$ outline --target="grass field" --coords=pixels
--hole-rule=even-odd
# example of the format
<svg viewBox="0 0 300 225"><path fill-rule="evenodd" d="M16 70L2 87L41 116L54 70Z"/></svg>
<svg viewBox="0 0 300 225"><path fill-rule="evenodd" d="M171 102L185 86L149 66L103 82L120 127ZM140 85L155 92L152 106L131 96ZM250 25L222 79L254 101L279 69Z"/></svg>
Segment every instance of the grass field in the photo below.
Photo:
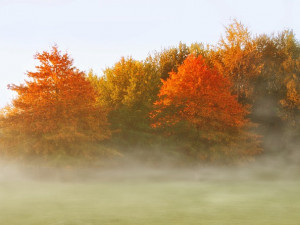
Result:
<svg viewBox="0 0 300 225"><path fill-rule="evenodd" d="M27 179L0 179L0 224L7 225L114 225L251 225L300 225L300 181L296 179L266 179L262 176L258 179L237 179L228 177L224 179L205 179L201 178L183 179L163 179L152 174L151 179L138 179L134 178L122 179L105 179L101 178L80 180L76 179L67 180Z"/></svg>

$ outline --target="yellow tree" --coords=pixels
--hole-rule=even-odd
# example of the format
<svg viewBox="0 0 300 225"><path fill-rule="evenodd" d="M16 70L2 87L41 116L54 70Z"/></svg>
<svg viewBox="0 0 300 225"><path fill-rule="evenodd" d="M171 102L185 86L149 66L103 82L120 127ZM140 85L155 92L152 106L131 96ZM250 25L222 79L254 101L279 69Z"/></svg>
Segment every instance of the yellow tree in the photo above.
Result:
<svg viewBox="0 0 300 225"><path fill-rule="evenodd" d="M35 72L27 72L28 79L25 84L17 85L9 85L9 88L17 93L17 96L1 116L0 124L3 132L2 141L9 145L12 143L21 146L21 150L27 151L28 154L50 154L55 153L60 154L63 152L69 154L77 154L74 147L84 143L97 142L105 139L109 137L110 133L106 116L107 112L103 108L96 105L96 93L90 83L86 79L84 73L75 68L68 54L63 54L62 55L55 45L50 52L44 52L36 54L35 57L39 62ZM14 149L18 148L15 146L9 146Z"/></svg>
<svg viewBox="0 0 300 225"><path fill-rule="evenodd" d="M160 73L161 78L165 80L169 77L169 73L173 71L177 72L177 69L183 62L190 53L190 49L186 46L186 44L180 42L178 46L179 47L173 47L164 49L160 52L156 52L154 56L155 57L149 57L150 60L153 61L157 68L158 68L158 72Z"/></svg>
<svg viewBox="0 0 300 225"><path fill-rule="evenodd" d="M280 103L282 107L281 113L281 117L286 121L293 127L300 129L300 57L295 59L291 58L293 57L289 57L285 61L282 66L285 72L283 83L284 94L281 98Z"/></svg>
<svg viewBox="0 0 300 225"><path fill-rule="evenodd" d="M263 65L261 61L261 55L258 50L256 42L251 38L251 34L245 26L235 20L235 21L226 28L225 37L222 37L214 52L212 52L211 61L214 67L218 68L218 70L232 81L233 87L232 86L233 94L237 95L240 103L245 104L252 103L253 101L252 97L255 79L259 76Z"/></svg>
<svg viewBox="0 0 300 225"><path fill-rule="evenodd" d="M104 76L97 79L95 76L90 75L89 80L93 80L92 82L98 91L99 94L98 99L99 103L109 108L110 108L109 119L113 129L122 131L117 134L125 135L128 141L132 131L138 135L150 129L150 122L148 116L149 113L152 109L153 103L157 98L157 94L161 85L160 76L157 69L151 61L138 61L131 58L121 58L122 59L112 67L108 68L104 71ZM134 141L138 141L136 137L133 137Z"/></svg>

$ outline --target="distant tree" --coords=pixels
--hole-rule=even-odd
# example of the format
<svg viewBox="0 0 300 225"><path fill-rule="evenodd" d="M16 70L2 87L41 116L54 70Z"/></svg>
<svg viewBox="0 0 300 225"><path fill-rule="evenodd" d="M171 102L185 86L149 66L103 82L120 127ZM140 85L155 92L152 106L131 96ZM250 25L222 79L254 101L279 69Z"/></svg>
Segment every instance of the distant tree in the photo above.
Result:
<svg viewBox="0 0 300 225"><path fill-rule="evenodd" d="M161 78L165 80L169 77L169 73L173 71L177 73L177 69L183 62L190 53L189 49L186 45L186 44L180 42L178 46L179 47L173 47L165 49L160 52L156 52L154 56L150 57L157 67L160 74Z"/></svg>
<svg viewBox="0 0 300 225"><path fill-rule="evenodd" d="M189 47L189 50L190 54L195 55L193 56L198 56L200 55L205 58L209 58L210 56L211 50L211 46L209 45L204 45L203 43L199 43L195 42L196 43L192 43Z"/></svg>
<svg viewBox="0 0 300 225"><path fill-rule="evenodd" d="M297 70L298 74L291 74L290 73L291 77L287 78L285 82L286 88L286 94L285 98L281 99L280 102L282 106L282 111L281 115L283 119L289 122L291 126L300 128L300 78L299 74L300 64L300 60L298 60L297 65Z"/></svg>
<svg viewBox="0 0 300 225"><path fill-rule="evenodd" d="M101 84L103 84L100 82L101 78L96 74L94 72L91 68L87 74L86 73L86 78L90 83L95 91L96 95L96 104L100 106L104 106L106 104L103 102L101 102L101 92L102 88ZM107 104L106 107L106 108L109 114L110 107Z"/></svg>
<svg viewBox="0 0 300 225"><path fill-rule="evenodd" d="M217 46L214 53L211 57L212 64L223 74L230 79L233 85L232 87L233 93L238 96L238 101L243 104L252 104L253 102L252 96L255 81L260 74L263 66L260 53L257 48L257 44L251 36L247 28L236 20L226 28L225 37L222 37Z"/></svg>
<svg viewBox="0 0 300 225"><path fill-rule="evenodd" d="M254 85L253 103L250 117L252 121L259 124L258 130L263 136L263 144L266 152L282 153L286 156L287 151L295 149L290 143L296 143L300 136L300 112L299 107L300 85L300 62L300 46L293 32L288 29L277 34L268 35L264 34L257 36L254 40L260 55L263 66L260 74L255 80Z"/></svg>
<svg viewBox="0 0 300 225"><path fill-rule="evenodd" d="M11 106L7 107L1 116L0 123L3 132L2 139L12 149L16 149L19 145L22 153L27 154L39 155L56 154L67 154L74 155L79 154L76 149L82 144L91 143L96 143L110 137L110 131L108 127L107 116L107 111L102 107L96 106L96 93L90 83L86 79L84 73L75 68L68 54L63 54L62 55L55 45L50 52L44 52L36 54L35 57L40 63L36 68L36 72L27 72L28 79L25 84L17 85L9 85L9 88L17 93L17 97L13 101ZM85 151L81 154L88 155L88 151Z"/></svg>
<svg viewBox="0 0 300 225"><path fill-rule="evenodd" d="M290 127L296 127L300 128L300 114L299 107L300 85L300 45L292 31L287 30L275 35L268 36L266 35L260 35L255 40L262 57L262 61L264 65L260 76L255 85L256 99L253 110L254 118L272 129L283 129L283 122ZM259 112L265 112L263 114Z"/></svg>
<svg viewBox="0 0 300 225"><path fill-rule="evenodd" d="M178 72L172 72L167 80L163 81L163 85L159 93L159 98L155 103L156 110L151 114L154 120L153 127L170 127L169 131L172 132L174 127L178 124L183 122L196 129L198 139L195 144L204 148L204 152L200 148L198 153L200 158L205 155L208 157L214 157L218 154L226 155L230 157L237 154L240 157L256 154L260 151L256 141L256 136L251 134L246 131L250 124L246 117L248 113L247 109L237 102L236 96L231 94L231 83L229 79L225 77L216 70L209 67L201 56L196 57L191 54L178 69Z"/></svg>

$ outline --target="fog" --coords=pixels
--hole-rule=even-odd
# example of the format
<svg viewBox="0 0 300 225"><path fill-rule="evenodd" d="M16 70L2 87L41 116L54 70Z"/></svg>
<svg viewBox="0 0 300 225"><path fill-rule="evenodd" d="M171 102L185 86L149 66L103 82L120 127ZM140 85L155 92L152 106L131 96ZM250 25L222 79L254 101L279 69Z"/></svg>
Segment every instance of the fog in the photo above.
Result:
<svg viewBox="0 0 300 225"><path fill-rule="evenodd" d="M40 164L26 165L14 162L1 161L0 171L0 224L33 225L75 224L136 225L144 224L155 225L210 224L214 225L225 224L239 224L248 225L257 224L266 225L299 224L300 199L299 180L300 168L298 162L299 156L294 153L291 157L285 158L278 156L268 157L260 156L254 161L236 165L207 165L179 166L171 163L160 165L147 164L128 159L119 165L99 167L64 167L58 168Z"/></svg>
<svg viewBox="0 0 300 225"><path fill-rule="evenodd" d="M199 162L189 163L171 156L164 146L152 152L148 149L136 149L130 153L116 159L89 165L68 166L64 165L57 166L40 161L18 161L14 159L0 159L0 224L29 225L52 225L61 224L80 225L84 224L127 225L165 225L170 224L175 225L206 224L217 225L221 224L266 225L298 225L300 220L300 165L299 140L293 138L298 135L290 130L281 135L277 134L277 129L265 134L262 144L264 152L251 160L230 164ZM140 158L148 158L147 154L152 154L152 159L147 161Z"/></svg>
<svg viewBox="0 0 300 225"><path fill-rule="evenodd" d="M38 181L81 182L124 181L190 181L223 180L277 180L300 179L300 161L299 152L295 151L288 151L288 156L281 153L270 155L261 155L252 160L233 165L227 165L207 163L201 163L189 165L187 164L179 165L169 160L161 161L158 163L147 163L140 161L133 157L128 157L121 162L94 167L84 166L79 167L73 166L56 167L49 165L35 162L34 164L26 163L22 163L0 160L0 182L13 181L22 181L31 180Z"/></svg>

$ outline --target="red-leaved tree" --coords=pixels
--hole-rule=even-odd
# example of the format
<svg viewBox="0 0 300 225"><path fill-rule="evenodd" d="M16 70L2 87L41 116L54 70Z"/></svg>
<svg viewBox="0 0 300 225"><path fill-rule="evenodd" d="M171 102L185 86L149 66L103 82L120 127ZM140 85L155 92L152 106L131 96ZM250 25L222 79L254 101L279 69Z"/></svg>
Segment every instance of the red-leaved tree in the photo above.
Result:
<svg viewBox="0 0 300 225"><path fill-rule="evenodd" d="M242 157L258 153L260 150L257 145L256 136L247 132L250 122L246 118L249 110L237 102L237 97L231 94L231 83L229 79L220 74L214 68L209 68L201 56L196 57L191 54L178 69L178 73L172 72L167 80L163 81L163 85L159 94L159 100L155 102L155 111L151 114L154 120L153 127L167 127L170 134L175 130L176 124L185 123L196 131L197 135L196 145L206 149L198 149L197 154L200 158L210 158L212 159L221 155L236 156Z"/></svg>

